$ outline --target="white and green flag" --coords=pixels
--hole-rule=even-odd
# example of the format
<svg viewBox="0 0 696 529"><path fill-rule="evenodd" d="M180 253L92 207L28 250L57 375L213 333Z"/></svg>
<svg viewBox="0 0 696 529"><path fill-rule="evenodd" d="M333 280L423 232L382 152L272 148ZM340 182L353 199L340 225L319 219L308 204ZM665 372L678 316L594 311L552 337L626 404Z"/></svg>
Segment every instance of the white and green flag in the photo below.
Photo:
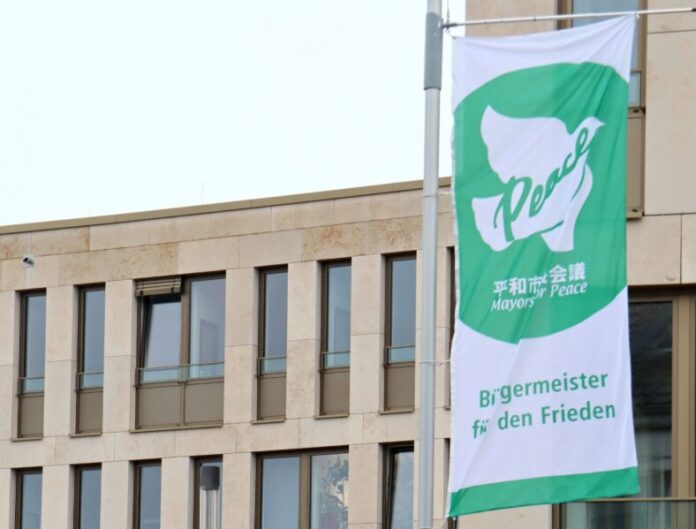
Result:
<svg viewBox="0 0 696 529"><path fill-rule="evenodd" d="M452 356L452 445L449 492L450 516L516 506L635 494L639 490L632 415L625 249L625 194L627 109L634 17L626 17L567 30L503 38L457 38L454 43L454 192L457 250L457 314Z"/></svg>

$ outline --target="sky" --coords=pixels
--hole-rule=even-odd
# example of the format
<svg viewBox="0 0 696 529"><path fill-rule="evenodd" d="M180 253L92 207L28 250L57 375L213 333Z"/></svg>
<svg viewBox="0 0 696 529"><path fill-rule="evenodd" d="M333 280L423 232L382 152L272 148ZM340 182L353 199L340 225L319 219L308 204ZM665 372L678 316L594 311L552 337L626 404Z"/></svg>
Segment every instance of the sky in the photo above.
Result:
<svg viewBox="0 0 696 529"><path fill-rule="evenodd" d="M422 178L424 99L422 86L425 0L186 0L0 0L0 225L4 225L222 202L410 180ZM440 175L450 175L449 41L446 37L441 120ZM452 18L463 12L463 0L450 0Z"/></svg>

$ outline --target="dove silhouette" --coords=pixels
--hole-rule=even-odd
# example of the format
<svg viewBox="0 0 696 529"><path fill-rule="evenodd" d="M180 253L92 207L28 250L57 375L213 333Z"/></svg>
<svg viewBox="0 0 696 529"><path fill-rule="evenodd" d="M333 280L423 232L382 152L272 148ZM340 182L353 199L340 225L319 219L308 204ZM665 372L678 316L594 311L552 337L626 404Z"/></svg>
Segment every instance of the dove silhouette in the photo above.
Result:
<svg viewBox="0 0 696 529"><path fill-rule="evenodd" d="M562 120L552 117L516 118L503 115L488 106L484 112L481 123L481 134L487 148L489 164L504 185L504 192L498 195L472 199L475 224L484 242L494 251L502 251L517 241L539 233L551 251L565 252L574 249L574 232L576 220L592 188L593 176L587 161L590 145L596 133L604 124L595 117L588 117L570 134Z"/></svg>

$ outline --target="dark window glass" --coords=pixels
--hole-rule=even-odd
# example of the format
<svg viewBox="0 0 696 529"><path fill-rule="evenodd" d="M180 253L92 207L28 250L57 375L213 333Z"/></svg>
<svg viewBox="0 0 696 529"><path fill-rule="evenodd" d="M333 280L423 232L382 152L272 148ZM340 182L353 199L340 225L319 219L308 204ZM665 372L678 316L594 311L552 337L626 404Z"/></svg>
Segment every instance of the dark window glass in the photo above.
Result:
<svg viewBox="0 0 696 529"><path fill-rule="evenodd" d="M287 340L287 270L269 270L264 272L262 277L263 285L263 328L262 332L263 344L262 354L263 358L262 372L266 373L277 372L285 372L286 368Z"/></svg>
<svg viewBox="0 0 696 529"><path fill-rule="evenodd" d="M81 388L101 387L103 383L104 343L105 299L104 288L90 288L82 290L82 296L81 347L80 372L81 370L80 384Z"/></svg>
<svg viewBox="0 0 696 529"><path fill-rule="evenodd" d="M195 511L196 517L194 525L196 529L221 529L222 503L222 460L203 460L198 462L197 469L197 489L194 499L196 503Z"/></svg>
<svg viewBox="0 0 696 529"><path fill-rule="evenodd" d="M161 467L159 463L148 463L139 465L137 474L138 482L137 514L136 521L137 525L136 529L160 529L161 495Z"/></svg>
<svg viewBox="0 0 696 529"><path fill-rule="evenodd" d="M264 458L262 462L261 529L299 529L300 457L280 457Z"/></svg>
<svg viewBox="0 0 696 529"><path fill-rule="evenodd" d="M389 329L388 338L389 342L388 363L410 361L415 360L415 312L416 290L416 257L398 257L389 260Z"/></svg>
<svg viewBox="0 0 696 529"><path fill-rule="evenodd" d="M325 356L324 367L328 368L335 367L344 367L349 365L350 357L351 289L351 263L326 264L325 275L325 320L324 324L325 336Z"/></svg>
<svg viewBox="0 0 696 529"><path fill-rule="evenodd" d="M77 468L77 495L78 501L77 524L77 529L100 529L100 523L101 482L101 469L97 467Z"/></svg>
<svg viewBox="0 0 696 529"><path fill-rule="evenodd" d="M395 448L388 450L388 478L387 529L412 529L414 521L413 514L413 448Z"/></svg>
<svg viewBox="0 0 696 529"><path fill-rule="evenodd" d="M24 379L21 390L26 393L31 392L43 392L43 381L45 366L45 338L46 316L46 299L45 292L25 294L23 299L24 303L23 349L22 368L22 375Z"/></svg>
<svg viewBox="0 0 696 529"><path fill-rule="evenodd" d="M17 515L19 522L19 529L41 529L41 508L42 486L42 475L41 471L35 471L20 471L18 474L18 510Z"/></svg>
<svg viewBox="0 0 696 529"><path fill-rule="evenodd" d="M573 14L629 11L635 11L641 9L641 0L572 0ZM637 21L632 55L631 68L631 74L629 88L629 104L632 106L639 106L641 101L640 48L641 43L638 37L640 29L640 21ZM573 21L573 26L581 26L604 20L604 18L587 18L585 19L577 19Z"/></svg>
<svg viewBox="0 0 696 529"><path fill-rule="evenodd" d="M345 452L338 454L323 454L311 456L311 496L310 500L311 510L310 525L311 529L348 529L348 456Z"/></svg>
<svg viewBox="0 0 696 529"><path fill-rule="evenodd" d="M144 322L145 339L143 363L142 367L147 369L178 366L180 361L181 350L180 345L181 341L181 301L179 295L147 296L144 302L145 317ZM178 368L173 369L156 369L143 373L143 382L151 382L159 380L176 379L178 375Z"/></svg>
<svg viewBox="0 0 696 529"><path fill-rule="evenodd" d="M214 278L194 279L190 280L190 331L189 346L190 356L189 361L191 365L219 363L224 362L224 332L225 310L225 278Z"/></svg>
<svg viewBox="0 0 696 529"><path fill-rule="evenodd" d="M638 496L655 498L672 496L672 465L672 318L672 302L640 302L629 305L633 408L641 492ZM665 527L672 527L672 506L667 502L618 502L569 504L565 510L565 528L570 529L620 529L628 526L634 529L649 529Z"/></svg>

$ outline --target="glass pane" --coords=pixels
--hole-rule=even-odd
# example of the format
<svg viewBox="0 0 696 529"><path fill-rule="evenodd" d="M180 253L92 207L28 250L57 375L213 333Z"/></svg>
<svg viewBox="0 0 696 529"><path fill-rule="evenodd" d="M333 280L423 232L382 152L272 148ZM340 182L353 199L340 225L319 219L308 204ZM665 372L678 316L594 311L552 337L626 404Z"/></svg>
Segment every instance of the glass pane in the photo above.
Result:
<svg viewBox="0 0 696 529"><path fill-rule="evenodd" d="M287 271L270 271L265 273L264 326L264 346L263 357L285 357L287 344Z"/></svg>
<svg viewBox="0 0 696 529"><path fill-rule="evenodd" d="M347 454L329 454L311 456L311 529L348 529L348 459Z"/></svg>
<svg viewBox="0 0 696 529"><path fill-rule="evenodd" d="M390 502L389 509L390 516L388 529L412 529L414 524L413 515L413 451L406 451L394 452L392 455L391 465Z"/></svg>
<svg viewBox="0 0 696 529"><path fill-rule="evenodd" d="M416 289L416 258L391 260L391 295L390 304L391 314L390 337L389 346L406 346L415 344L415 311Z"/></svg>
<svg viewBox="0 0 696 529"><path fill-rule="evenodd" d="M170 296L157 296L146 298L145 303L146 316L145 327L146 336L145 341L145 354L143 367L177 366L180 362L181 306L179 295Z"/></svg>
<svg viewBox="0 0 696 529"><path fill-rule="evenodd" d="M344 352L346 353L324 353L324 368L331 368L348 367L350 364L350 353Z"/></svg>
<svg viewBox="0 0 696 529"><path fill-rule="evenodd" d="M103 387L103 373L99 372L100 373L84 373L80 375L80 388L82 389Z"/></svg>
<svg viewBox="0 0 696 529"><path fill-rule="evenodd" d="M629 307L633 405L641 493L642 497L659 497L671 495L672 365L672 302L661 302L657 303L631 303Z"/></svg>
<svg viewBox="0 0 696 529"><path fill-rule="evenodd" d="M198 497L198 517L196 529L221 529L222 499L222 461L205 461L200 464L198 468L199 473L198 480L199 484Z"/></svg>
<svg viewBox="0 0 696 529"><path fill-rule="evenodd" d="M342 264L328 265L327 272L327 291L326 324L326 350L329 352L350 351L350 322L351 314L350 310L351 298L351 266L347 262Z"/></svg>
<svg viewBox="0 0 696 529"><path fill-rule="evenodd" d="M411 362L415 360L415 347L393 347L388 350L388 363Z"/></svg>
<svg viewBox="0 0 696 529"><path fill-rule="evenodd" d="M44 377L45 353L46 298L45 293L39 294L28 294L25 298L26 307L25 322L25 345L22 377Z"/></svg>
<svg viewBox="0 0 696 529"><path fill-rule="evenodd" d="M224 376L224 363L212 363L210 364L206 364L192 365L188 367L188 378L215 378Z"/></svg>
<svg viewBox="0 0 696 529"><path fill-rule="evenodd" d="M225 308L225 278L210 278L190 280L190 353L189 364L204 364L224 362L224 330Z"/></svg>
<svg viewBox="0 0 696 529"><path fill-rule="evenodd" d="M80 500L79 511L79 524L78 529L100 529L100 523L101 480L101 470L98 468L80 469L80 487L79 496Z"/></svg>
<svg viewBox="0 0 696 529"><path fill-rule="evenodd" d="M260 358L260 373L265 374L278 373L282 373L286 372L286 357L282 357L278 358Z"/></svg>
<svg viewBox="0 0 696 529"><path fill-rule="evenodd" d="M299 457L287 457L285 458L264 458L263 465L261 511L261 529L299 529Z"/></svg>
<svg viewBox="0 0 696 529"><path fill-rule="evenodd" d="M39 472L21 474L21 488L20 525L20 529L41 529L41 506L42 484L42 474Z"/></svg>
<svg viewBox="0 0 696 529"><path fill-rule="evenodd" d="M39 393L44 391L44 378L28 378L22 380L22 393Z"/></svg>
<svg viewBox="0 0 696 529"><path fill-rule="evenodd" d="M563 525L564 529L626 529L693 529L696 525L694 507L694 502L689 501L681 502L658 501L656 502L613 502L591 503L576 503L568 504L564 510Z"/></svg>
<svg viewBox="0 0 696 529"><path fill-rule="evenodd" d="M141 465L139 475L140 480L139 487L140 496L139 499L138 525L137 529L160 529L160 523L161 482L161 468L159 464L154 465Z"/></svg>
<svg viewBox="0 0 696 529"><path fill-rule="evenodd" d="M103 372L104 342L104 289L84 290L84 312L82 325L83 331L83 354L81 372Z"/></svg>
<svg viewBox="0 0 696 529"><path fill-rule="evenodd" d="M635 11L640 9L640 0L573 0L573 14L604 12L631 11ZM639 41L638 39L639 25L637 22L635 33L631 64L633 69L637 69L639 65L639 58L638 49ZM573 20L573 25L577 27L608 19L604 18L588 18L586 19L579 19Z"/></svg>
<svg viewBox="0 0 696 529"><path fill-rule="evenodd" d="M140 372L140 383L151 383L173 381L181 380L181 368L177 367L170 367L168 368L163 368L141 369Z"/></svg>

